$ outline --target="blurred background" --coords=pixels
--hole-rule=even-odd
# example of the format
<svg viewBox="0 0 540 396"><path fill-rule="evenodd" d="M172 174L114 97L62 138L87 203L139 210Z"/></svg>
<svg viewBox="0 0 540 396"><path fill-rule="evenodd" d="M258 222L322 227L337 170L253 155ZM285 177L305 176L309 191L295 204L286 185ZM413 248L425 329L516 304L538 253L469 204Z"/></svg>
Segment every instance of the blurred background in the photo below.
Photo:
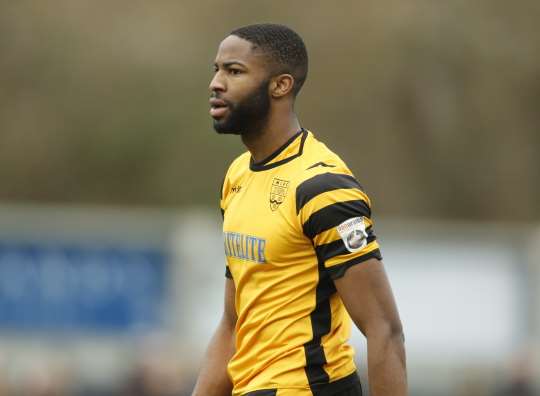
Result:
<svg viewBox="0 0 540 396"><path fill-rule="evenodd" d="M310 71L296 108L303 125L341 155L370 194L386 266L405 327L411 395L512 396L537 395L540 375L540 44L540 2L489 0L437 2L428 0L311 2L185 1L0 1L0 395L60 396L189 396L206 345L221 314L225 271L218 204L220 184L228 164L245 149L238 138L214 133L208 113L208 86L218 43L235 27L257 22L276 22L290 25L304 37L310 57ZM362 378L366 378L365 340L357 330L352 337Z"/></svg>

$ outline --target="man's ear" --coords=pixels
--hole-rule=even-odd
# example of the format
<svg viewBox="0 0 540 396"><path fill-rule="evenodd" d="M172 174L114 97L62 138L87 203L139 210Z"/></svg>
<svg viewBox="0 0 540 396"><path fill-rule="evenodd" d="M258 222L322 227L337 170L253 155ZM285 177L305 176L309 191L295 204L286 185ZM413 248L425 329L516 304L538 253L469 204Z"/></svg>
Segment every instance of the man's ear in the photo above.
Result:
<svg viewBox="0 0 540 396"><path fill-rule="evenodd" d="M287 95L292 91L294 84L294 77L289 74L280 74L280 75L273 77L270 84L270 95L274 98L278 99Z"/></svg>

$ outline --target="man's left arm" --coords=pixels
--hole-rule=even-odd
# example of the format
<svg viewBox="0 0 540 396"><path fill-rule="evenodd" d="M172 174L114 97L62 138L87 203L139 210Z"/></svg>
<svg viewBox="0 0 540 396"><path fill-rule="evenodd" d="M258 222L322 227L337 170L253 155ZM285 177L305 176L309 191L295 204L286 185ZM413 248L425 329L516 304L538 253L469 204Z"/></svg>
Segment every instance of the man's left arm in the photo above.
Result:
<svg viewBox="0 0 540 396"><path fill-rule="evenodd" d="M368 369L370 396L407 396L406 364L403 331L397 308L388 279L385 272L382 261L375 258L371 258L363 262L348 268L342 277L333 280L338 292L350 316L358 328L367 337L368 357Z"/></svg>

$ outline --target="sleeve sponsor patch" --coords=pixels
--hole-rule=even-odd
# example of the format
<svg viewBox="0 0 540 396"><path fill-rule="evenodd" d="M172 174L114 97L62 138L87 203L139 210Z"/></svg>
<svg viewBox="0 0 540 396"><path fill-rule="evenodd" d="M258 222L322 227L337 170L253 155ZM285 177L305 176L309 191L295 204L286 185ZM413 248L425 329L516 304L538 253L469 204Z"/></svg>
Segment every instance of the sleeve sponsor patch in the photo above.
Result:
<svg viewBox="0 0 540 396"><path fill-rule="evenodd" d="M355 217L347 220L337 226L336 228L346 247L351 253L359 251L367 245L367 240L368 236L366 230L366 224L363 217Z"/></svg>

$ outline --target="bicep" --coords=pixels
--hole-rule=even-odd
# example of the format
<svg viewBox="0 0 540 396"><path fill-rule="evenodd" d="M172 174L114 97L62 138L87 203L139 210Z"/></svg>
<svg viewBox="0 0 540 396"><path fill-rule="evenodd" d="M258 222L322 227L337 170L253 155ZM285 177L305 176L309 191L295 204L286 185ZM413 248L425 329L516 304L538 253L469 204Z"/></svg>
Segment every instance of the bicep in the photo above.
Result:
<svg viewBox="0 0 540 396"><path fill-rule="evenodd" d="M366 337L375 332L402 333L400 318L389 282L382 261L372 258L360 264L350 267L341 278L334 280L336 288L349 314L357 326Z"/></svg>

